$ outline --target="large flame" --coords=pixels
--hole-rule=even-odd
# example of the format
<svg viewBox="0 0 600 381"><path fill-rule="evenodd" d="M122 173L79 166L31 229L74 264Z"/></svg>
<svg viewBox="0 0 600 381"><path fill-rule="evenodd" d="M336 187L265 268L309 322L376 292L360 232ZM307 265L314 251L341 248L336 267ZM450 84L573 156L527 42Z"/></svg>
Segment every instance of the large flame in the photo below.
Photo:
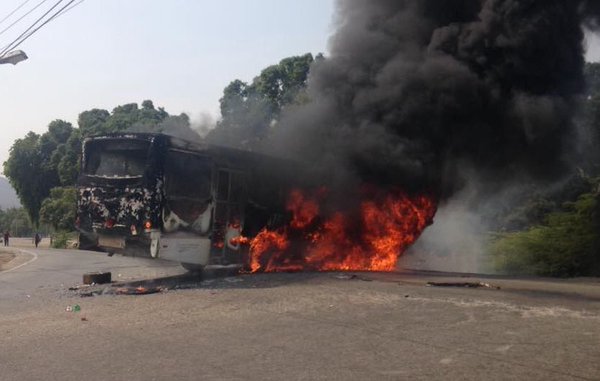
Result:
<svg viewBox="0 0 600 381"><path fill-rule="evenodd" d="M324 218L321 206L325 192L321 190L311 197L299 190L293 190L289 196L287 207L292 216L290 223L284 228L274 231L265 229L252 239L240 237L236 242L249 244L249 267L251 272L307 271L394 271L398 258L418 237L431 222L436 210L436 204L433 198L425 196L410 197L399 191L389 192L375 197L371 194L360 203L359 211L354 213L334 212Z"/></svg>

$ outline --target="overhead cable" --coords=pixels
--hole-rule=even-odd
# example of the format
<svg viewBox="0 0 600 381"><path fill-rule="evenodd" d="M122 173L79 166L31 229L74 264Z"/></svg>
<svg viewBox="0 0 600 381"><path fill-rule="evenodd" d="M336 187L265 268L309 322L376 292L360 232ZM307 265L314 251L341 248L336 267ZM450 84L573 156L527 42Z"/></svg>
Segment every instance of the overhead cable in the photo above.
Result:
<svg viewBox="0 0 600 381"><path fill-rule="evenodd" d="M40 25L36 27L35 26L42 20L64 0L59 0L55 5L51 7L48 11L37 20L24 32L12 42L0 51L0 57L7 53L7 52L16 48L20 45L32 35L44 26L49 22L53 20L59 14L76 1L75 0L71 0L64 6L47 19Z"/></svg>
<svg viewBox="0 0 600 381"><path fill-rule="evenodd" d="M9 18L21 8L25 5L32 0L25 0L24 2L11 12L1 20L0 19L0 24L1 24L6 20Z"/></svg>
<svg viewBox="0 0 600 381"><path fill-rule="evenodd" d="M34 30L23 36L23 34L18 38L10 44L4 47L0 53L0 57L8 51L13 50L26 40L45 25L51 21L63 15L82 3L82 2L86 0L79 0L76 4L70 5L76 0L72 0L55 13ZM35 25L39 20L32 24ZM63 1L61 0L59 3Z"/></svg>
<svg viewBox="0 0 600 381"><path fill-rule="evenodd" d="M12 27L39 7L47 1L49 0L43 0L39 3L33 8L23 15L18 19L1 31L0 30L0 35L1 35Z"/></svg>
<svg viewBox="0 0 600 381"><path fill-rule="evenodd" d="M55 19L63 15L71 10L86 0L79 0L79 1L63 11L62 11L55 16L54 19Z"/></svg>

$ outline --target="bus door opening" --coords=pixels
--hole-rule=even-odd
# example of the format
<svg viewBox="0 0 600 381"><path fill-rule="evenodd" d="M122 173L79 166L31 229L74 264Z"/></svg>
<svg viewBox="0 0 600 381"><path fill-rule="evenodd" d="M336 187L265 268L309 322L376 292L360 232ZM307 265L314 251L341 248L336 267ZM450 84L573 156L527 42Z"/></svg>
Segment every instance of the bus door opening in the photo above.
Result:
<svg viewBox="0 0 600 381"><path fill-rule="evenodd" d="M240 237L244 224L244 208L246 200L246 175L243 171L228 169L219 169L217 175L216 204L213 235L213 255L216 263L224 264L243 263L244 259L244 248L238 243L232 243L232 238Z"/></svg>

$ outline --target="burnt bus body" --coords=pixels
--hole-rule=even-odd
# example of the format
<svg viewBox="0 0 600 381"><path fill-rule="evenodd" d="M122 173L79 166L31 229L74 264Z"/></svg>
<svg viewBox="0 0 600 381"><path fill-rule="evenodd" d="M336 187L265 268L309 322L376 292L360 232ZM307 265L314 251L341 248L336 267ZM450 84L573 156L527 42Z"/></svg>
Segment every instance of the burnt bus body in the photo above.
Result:
<svg viewBox="0 0 600 381"><path fill-rule="evenodd" d="M80 176L78 182L78 200L77 225L80 232L80 249L98 249L112 253L159 258L180 262L187 268L196 270L210 264L242 264L246 262L247 248L236 243L231 239L239 236L252 237L265 227L274 228L285 223L289 217L285 211L284 202L292 183L290 164L266 156L205 144L189 142L162 134L135 133L108 135L89 138L84 141Z"/></svg>

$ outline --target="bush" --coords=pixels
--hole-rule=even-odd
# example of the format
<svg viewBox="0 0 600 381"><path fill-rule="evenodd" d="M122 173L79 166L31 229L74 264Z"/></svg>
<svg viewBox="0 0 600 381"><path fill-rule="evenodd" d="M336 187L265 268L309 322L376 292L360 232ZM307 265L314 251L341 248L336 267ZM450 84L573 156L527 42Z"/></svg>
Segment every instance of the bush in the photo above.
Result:
<svg viewBox="0 0 600 381"><path fill-rule="evenodd" d="M70 238L70 234L67 232L56 232L52 237L52 247L61 249L67 248L67 245Z"/></svg>
<svg viewBox="0 0 600 381"><path fill-rule="evenodd" d="M600 275L600 258L598 254L599 242L598 236L599 228L597 212L598 208L598 195L588 193L581 196L576 202L566 204L563 211L550 213L543 225L535 226L523 231L511 233L497 234L493 236L489 247L496 269L504 272L520 274L532 274L546 276L567 276Z"/></svg>

